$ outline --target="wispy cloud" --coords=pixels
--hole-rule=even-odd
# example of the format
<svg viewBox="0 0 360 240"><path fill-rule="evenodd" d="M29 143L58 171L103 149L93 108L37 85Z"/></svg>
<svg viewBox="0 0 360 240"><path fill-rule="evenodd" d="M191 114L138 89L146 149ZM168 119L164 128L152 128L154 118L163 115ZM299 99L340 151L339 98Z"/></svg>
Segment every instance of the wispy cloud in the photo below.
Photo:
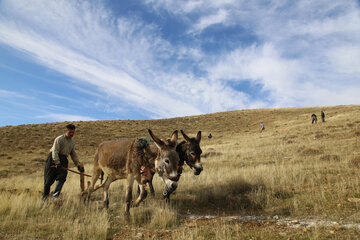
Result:
<svg viewBox="0 0 360 240"><path fill-rule="evenodd" d="M226 22L227 15L228 15L227 11L223 9L219 9L217 12L211 15L207 15L200 18L196 24L195 23L194 28L192 32L200 32L210 26L216 24L222 24Z"/></svg>
<svg viewBox="0 0 360 240"><path fill-rule="evenodd" d="M127 19L113 18L110 13L103 9L92 6L86 2L77 3L71 2L63 2L47 4L47 1L38 1L34 3L27 3L20 1L2 1L3 8L10 17L2 17L0 21L0 41L4 44L8 45L27 54L39 63L69 76L78 84L85 83L93 87L95 91L102 92L116 99L121 99L131 105L135 106L159 117L177 116L187 114L198 114L202 111L194 107L191 103L172 96L172 91L163 91L161 81L156 81L156 73L158 53L166 58L167 56L166 42L156 37L156 33L152 26L145 26L138 22ZM45 11L38 11L44 8L48 9Z"/></svg>
<svg viewBox="0 0 360 240"><path fill-rule="evenodd" d="M16 99L31 99L32 97L27 96L23 94L17 92L11 91L0 89L0 99L13 99L11 100Z"/></svg>
<svg viewBox="0 0 360 240"><path fill-rule="evenodd" d="M357 1L330 2L325 0L313 1L214 1L208 0L184 1L162 0L156 1L148 0L143 3L154 11L150 14L162 17L165 11L184 26L175 43L163 36L167 33L155 21L147 22L140 17L118 16L99 1L36 1L2 0L0 4L0 43L22 52L32 61L68 76L75 88L96 97L95 103L103 105L106 112L121 112L129 108L135 108L151 117L172 117L243 108L322 105L359 103L356 90L360 88L360 11ZM254 97L254 92L238 87L244 82L250 82L250 86L256 86L258 95ZM222 26L210 32L213 25ZM220 35L227 31L233 35Z"/></svg>
<svg viewBox="0 0 360 240"><path fill-rule="evenodd" d="M241 26L244 30L256 37L256 42L247 46L241 43L229 51L223 51L218 55L208 57L202 64L210 79L224 82L229 81L251 81L262 86L261 90L271 93L263 100L273 106L300 106L359 103L355 92L351 90L360 87L359 63L360 19L359 5L356 1L338 2L318 1L314 2L308 1L224 1L215 1L199 0L189 8L189 1L164 1L154 3L157 9L165 9L190 23L189 29L203 29L211 25L211 19L217 19L225 29L229 26ZM216 9L221 9L228 14L224 18L215 18L213 12L220 11ZM236 41L235 38L228 41ZM192 21L195 17L196 21ZM249 102L246 106L250 106Z"/></svg>
<svg viewBox="0 0 360 240"><path fill-rule="evenodd" d="M98 119L91 118L86 116L76 115L64 114L60 114L48 113L50 114L42 115L37 116L37 118L44 119L50 119L54 121L60 121L58 122L67 121L95 121Z"/></svg>

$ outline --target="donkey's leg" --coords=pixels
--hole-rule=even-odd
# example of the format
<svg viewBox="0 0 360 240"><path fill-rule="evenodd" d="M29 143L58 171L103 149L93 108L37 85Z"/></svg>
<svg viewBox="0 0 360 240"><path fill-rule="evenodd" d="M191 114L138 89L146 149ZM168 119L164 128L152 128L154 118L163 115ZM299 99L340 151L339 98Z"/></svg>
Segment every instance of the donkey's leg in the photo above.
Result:
<svg viewBox="0 0 360 240"><path fill-rule="evenodd" d="M108 193L109 187L113 180L112 179L109 175L108 177L104 183L103 188L104 193L104 197L103 204L104 202L104 207L107 208L109 207L109 198Z"/></svg>
<svg viewBox="0 0 360 240"><path fill-rule="evenodd" d="M155 197L155 193L152 183L152 181L151 181L149 182L148 182L150 190L151 196L154 197Z"/></svg>
<svg viewBox="0 0 360 240"><path fill-rule="evenodd" d="M140 192L140 194L134 203L133 206L136 207L147 197L147 192L144 185L143 184L139 184Z"/></svg>
<svg viewBox="0 0 360 240"><path fill-rule="evenodd" d="M125 197L126 202L125 213L124 213L127 218L130 214L130 209L132 198L132 191L134 180L134 178L132 174L128 174L127 181L127 183Z"/></svg>
<svg viewBox="0 0 360 240"><path fill-rule="evenodd" d="M85 201L89 202L91 193L94 191L95 184L98 179L100 174L103 171L99 168L95 167L94 166L93 173L90 185L87 191L87 195Z"/></svg>
<svg viewBox="0 0 360 240"><path fill-rule="evenodd" d="M138 185L137 190L137 196L141 195L140 194L140 185Z"/></svg>
<svg viewBox="0 0 360 240"><path fill-rule="evenodd" d="M163 197L165 198L165 202L168 204L170 204L170 197L171 193L167 191L166 187L165 190L163 192Z"/></svg>
<svg viewBox="0 0 360 240"><path fill-rule="evenodd" d="M152 197L155 197L155 192L153 187L152 182L154 175L153 173L151 176L151 178L149 182L148 182L150 190L150 192Z"/></svg>

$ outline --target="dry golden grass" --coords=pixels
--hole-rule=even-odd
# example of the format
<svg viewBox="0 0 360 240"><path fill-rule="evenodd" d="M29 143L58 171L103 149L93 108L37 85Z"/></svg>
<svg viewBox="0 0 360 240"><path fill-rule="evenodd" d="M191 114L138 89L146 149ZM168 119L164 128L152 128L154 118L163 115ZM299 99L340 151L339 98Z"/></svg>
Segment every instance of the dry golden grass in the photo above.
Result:
<svg viewBox="0 0 360 240"><path fill-rule="evenodd" d="M0 237L14 239L102 239L106 238L123 239L139 238L172 239L232 239L255 238L260 239L315 238L356 238L360 232L357 228L340 228L318 227L310 229L294 229L278 225L270 221L260 222L247 222L212 220L192 220L187 218L188 214L225 216L232 215L252 215L290 217L296 219L314 218L342 222L359 223L359 204L347 200L351 198L360 198L359 178L360 154L360 106L334 106L336 107L244 110L181 118L145 121L114 121L76 122L77 130L75 140L78 154L85 165L86 172L91 173L93 156L97 145L102 141L124 137L136 137L147 135L146 129L151 128L155 134L165 138L175 129L183 129L189 136L194 136L200 129L203 133L202 143L204 171L198 176L194 176L189 168L185 167L178 188L172 198L172 207L165 206L160 196L164 186L156 175L154 179L156 198L149 197L137 208L131 209L131 222L125 222L122 215L124 210L124 181L117 181L110 186L110 207L107 211L102 208L102 190L97 191L88 207L84 206L79 199L79 176L69 173L62 195L62 203L41 208L40 203L43 180L44 161L55 137L61 134L66 123L59 123L35 125L9 126L0 128L0 175L1 179L0 220ZM311 124L311 113L319 114L322 108L326 114L326 123ZM266 131L259 133L262 120L265 124ZM211 131L213 139L206 138Z"/></svg>

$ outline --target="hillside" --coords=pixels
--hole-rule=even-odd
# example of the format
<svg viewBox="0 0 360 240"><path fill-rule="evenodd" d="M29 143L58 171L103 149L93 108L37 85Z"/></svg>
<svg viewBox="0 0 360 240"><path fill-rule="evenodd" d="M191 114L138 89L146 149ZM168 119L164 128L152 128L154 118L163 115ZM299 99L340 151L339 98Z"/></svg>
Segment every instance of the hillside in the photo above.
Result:
<svg viewBox="0 0 360 240"><path fill-rule="evenodd" d="M261 120L265 123L266 131L274 134L270 135L275 138L288 133L304 135L309 134L316 134L317 128L307 131L311 121L310 117L312 113L316 113L320 122L320 111L325 110L327 120L325 128L326 134L329 138L333 138L348 131L354 131L347 137L352 138L359 126L360 118L359 106L352 106L319 107L307 108L266 109L250 110L242 110L178 118L153 120L124 120L102 121L85 121L75 122L77 129L75 138L76 148L81 159L86 163L91 163L96 147L103 141L121 138L147 136L147 128L151 129L158 135L165 138L175 129L182 129L189 134L195 134L201 129L206 143L206 136L210 133L218 140L235 135L250 135L258 133ZM31 174L42 166L48 152L55 138L64 132L64 126L68 123L53 123L0 127L0 160L1 164L0 178L18 174Z"/></svg>
<svg viewBox="0 0 360 240"><path fill-rule="evenodd" d="M341 223L359 224L359 217L357 200L360 196L359 178L360 156L360 105L344 106L242 110L178 118L140 121L127 120L75 122L77 129L74 139L80 160L84 162L86 171L91 174L93 157L97 145L103 141L120 138L147 136L148 127L161 138L168 138L173 130L182 129L190 136L194 136L200 129L202 133L201 147L203 151L202 160L204 170L200 176L193 176L189 168L184 168L185 172L180 180L180 185L173 197L173 207L169 215L175 216L175 220L165 220L165 225L156 221L165 217L155 210L148 210L155 204L152 199L147 199L145 204L136 209L132 209L134 217L129 227L122 227L124 222L115 217L122 214L123 206L123 182L116 183L112 189L110 212L105 216L101 215L112 229L103 234L116 238L119 234L130 234L131 226L143 226L150 235L181 239L200 238L207 234L210 239L222 234L218 239L226 239L228 235L237 238L256 236L260 238L278 238L297 237L324 238L337 236L352 238L360 233L358 229L332 226L313 228L283 228L284 236L279 235L271 220L252 225L249 229L248 222L220 220L220 226L213 225L215 220L184 220L183 215L193 214L198 215L207 214L219 216L240 215L251 215L270 217L274 216L307 219L319 219ZM46 156L55 138L64 132L66 122L34 125L6 126L0 128L0 179L6 183L0 188L14 198L23 191L35 188L29 194L30 199L39 199L42 186L42 173ZM64 192L68 204L75 200L78 189L78 176L69 175ZM6 227L10 220L1 218L3 232L18 236L11 227ZM155 179L154 184L158 200L163 185L159 180ZM318 124L311 124L311 113L318 114ZM326 122L321 123L320 110L326 113ZM265 131L260 133L260 122L265 122ZM187 231L189 224L196 224L195 230ZM29 178L33 179L35 186L24 182ZM101 196L99 192L94 202L101 203ZM33 222L36 217L26 216L27 222ZM169 228L177 231L171 233L160 230ZM38 235L29 230L24 236ZM52 231L49 225L42 236ZM97 209L91 214L103 214ZM30 208L38 209L37 205L33 203ZM210 139L206 138L210 132L214 137ZM42 218L49 217L44 211ZM6 211L11 211L11 202ZM66 203L62 210L67 211ZM69 220L69 232L72 220Z"/></svg>

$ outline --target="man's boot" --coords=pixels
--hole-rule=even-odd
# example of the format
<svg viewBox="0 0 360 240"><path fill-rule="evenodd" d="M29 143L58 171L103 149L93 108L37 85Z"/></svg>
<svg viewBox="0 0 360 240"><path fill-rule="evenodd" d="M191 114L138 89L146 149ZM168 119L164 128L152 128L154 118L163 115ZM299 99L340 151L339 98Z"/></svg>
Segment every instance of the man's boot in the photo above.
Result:
<svg viewBox="0 0 360 240"><path fill-rule="evenodd" d="M64 182L60 181L56 181L56 186L53 193L52 198L52 200L56 200L59 196L61 192L61 190L63 186Z"/></svg>

